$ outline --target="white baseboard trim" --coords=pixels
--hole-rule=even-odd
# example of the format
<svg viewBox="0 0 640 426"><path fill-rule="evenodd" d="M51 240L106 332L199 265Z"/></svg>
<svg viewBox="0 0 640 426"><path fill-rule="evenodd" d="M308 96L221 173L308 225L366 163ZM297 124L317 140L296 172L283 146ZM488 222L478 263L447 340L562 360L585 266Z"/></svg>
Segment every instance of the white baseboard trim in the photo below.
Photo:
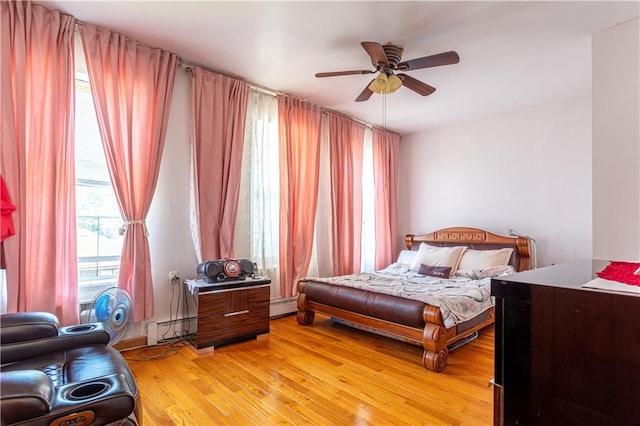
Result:
<svg viewBox="0 0 640 426"><path fill-rule="evenodd" d="M297 311L297 297L292 297L294 298L272 300L270 304L270 318L280 317L286 315L293 313Z"/></svg>
<svg viewBox="0 0 640 426"><path fill-rule="evenodd" d="M150 322L148 323L147 324L147 329L146 333L147 339L147 346L153 346L157 344L157 322Z"/></svg>
<svg viewBox="0 0 640 426"><path fill-rule="evenodd" d="M172 321L156 322L151 322L147 323L147 345L152 346L164 341L176 338L185 337L196 332L197 326L197 321L196 317L190 317L188 318L181 318Z"/></svg>

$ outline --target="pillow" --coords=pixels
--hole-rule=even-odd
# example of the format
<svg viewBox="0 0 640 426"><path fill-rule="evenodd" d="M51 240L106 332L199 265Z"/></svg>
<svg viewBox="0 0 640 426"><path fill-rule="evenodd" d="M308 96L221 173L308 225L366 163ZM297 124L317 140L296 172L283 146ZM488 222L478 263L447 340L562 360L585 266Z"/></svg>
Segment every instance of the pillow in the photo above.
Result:
<svg viewBox="0 0 640 426"><path fill-rule="evenodd" d="M516 272L515 268L510 265L502 265L494 267L488 268L483 270L478 273L478 276L480 279L488 277L497 277L511 274Z"/></svg>
<svg viewBox="0 0 640 426"><path fill-rule="evenodd" d="M432 246L422 242L417 253L412 262L410 268L412 271L417 272L421 264L428 266L435 266L450 267L451 269L449 276L455 274L462 255L467 248L466 246L442 247Z"/></svg>
<svg viewBox="0 0 640 426"><path fill-rule="evenodd" d="M409 265L411 264L417 253L417 251L413 250L401 250L401 251L398 256L396 263L404 264Z"/></svg>
<svg viewBox="0 0 640 426"><path fill-rule="evenodd" d="M502 248L504 249L490 250L476 250L470 249L465 251L463 255L458 268L465 270L482 270L493 267L508 265L514 248Z"/></svg>
<svg viewBox="0 0 640 426"><path fill-rule="evenodd" d="M449 278L451 271L452 267L436 266L429 266L421 264L417 272L418 274L431 276L441 278Z"/></svg>
<svg viewBox="0 0 640 426"><path fill-rule="evenodd" d="M511 265L503 265L489 268L482 270L475 270L463 269L459 268L454 275L461 277L469 278L475 280L490 277L490 278L495 277L511 274L517 272L515 268Z"/></svg>

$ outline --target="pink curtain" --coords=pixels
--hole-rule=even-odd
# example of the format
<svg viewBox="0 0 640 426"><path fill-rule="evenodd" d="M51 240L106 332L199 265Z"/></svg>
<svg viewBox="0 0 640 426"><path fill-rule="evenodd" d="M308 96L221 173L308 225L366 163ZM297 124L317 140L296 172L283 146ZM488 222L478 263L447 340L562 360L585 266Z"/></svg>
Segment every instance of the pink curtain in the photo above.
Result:
<svg viewBox="0 0 640 426"><path fill-rule="evenodd" d="M296 295L296 284L299 279L307 274L312 253L318 190L318 181L320 149L320 133L322 112L320 108L307 102L279 94L278 99L281 180L280 191L280 260L281 296L286 298Z"/></svg>
<svg viewBox="0 0 640 426"><path fill-rule="evenodd" d="M373 128L373 143L372 141L375 184L375 236L376 240L375 269L379 270L391 264L397 256L397 242L398 238L397 227L397 188L398 172L397 165L398 161L399 135L394 133Z"/></svg>
<svg viewBox="0 0 640 426"><path fill-rule="evenodd" d="M82 24L79 29L87 64L88 72L111 180L125 222L123 226L124 238L119 275L118 286L130 294L134 303L134 321L139 321L153 316L153 291L150 256L145 220L154 194L166 132L177 62L176 54L142 45L115 32L88 24Z"/></svg>
<svg viewBox="0 0 640 426"><path fill-rule="evenodd" d="M235 226L239 196L243 145L249 90L248 83L205 71L198 67L193 67L192 72L193 153L196 211L202 260L214 260L233 256L233 246Z"/></svg>
<svg viewBox="0 0 640 426"><path fill-rule="evenodd" d="M332 239L333 275L345 275L359 272L361 264L362 201L362 167L363 161L364 125L346 117L329 113L329 140L331 179L331 193L333 226Z"/></svg>
<svg viewBox="0 0 640 426"><path fill-rule="evenodd" d="M1 2L0 26L1 51L0 55L2 141L0 149L0 173L4 178L11 201L17 208L13 216L15 234L4 241L7 281L7 312L28 311L45 311L54 313L65 326L78 322L77 260L76 247L74 148L74 18L29 2Z"/></svg>

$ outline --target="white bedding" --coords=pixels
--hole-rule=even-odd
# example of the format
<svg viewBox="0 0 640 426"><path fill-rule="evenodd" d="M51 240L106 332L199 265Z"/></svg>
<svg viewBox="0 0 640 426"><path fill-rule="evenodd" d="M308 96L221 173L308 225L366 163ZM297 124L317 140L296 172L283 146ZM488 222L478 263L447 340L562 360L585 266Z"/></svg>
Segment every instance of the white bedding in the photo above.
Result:
<svg viewBox="0 0 640 426"><path fill-rule="evenodd" d="M404 263L395 263L384 269L371 273L362 273L337 277L315 278L312 280L352 287L375 292L393 295L421 301L430 305L439 307L446 327L450 328L459 323L473 318L494 305L490 292L490 277L510 273L514 271L512 267L494 268L490 271L458 271L458 276L448 279L439 278L417 274L409 269L409 265Z"/></svg>

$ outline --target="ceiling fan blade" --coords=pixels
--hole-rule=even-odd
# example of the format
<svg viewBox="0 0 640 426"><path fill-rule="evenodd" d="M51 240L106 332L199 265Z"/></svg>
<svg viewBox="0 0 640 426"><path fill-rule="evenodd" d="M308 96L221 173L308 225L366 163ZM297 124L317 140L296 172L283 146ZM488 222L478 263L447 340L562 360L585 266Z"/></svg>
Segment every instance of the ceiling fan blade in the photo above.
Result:
<svg viewBox="0 0 640 426"><path fill-rule="evenodd" d="M446 65L454 64L458 63L460 59L458 53L451 51L405 61L398 64L397 69L405 71Z"/></svg>
<svg viewBox="0 0 640 426"><path fill-rule="evenodd" d="M362 47L366 50L371 59L372 64L376 67L381 64L388 65L388 59L384 50L381 44L377 42L371 42L365 41L361 43Z"/></svg>
<svg viewBox="0 0 640 426"><path fill-rule="evenodd" d="M373 92L370 88L369 90L369 86L375 79L368 83L365 88L356 99L355 101L357 102L361 102L366 101L370 98L373 93Z"/></svg>
<svg viewBox="0 0 640 426"><path fill-rule="evenodd" d="M408 75L404 74L396 74L401 79L404 86L417 93L423 96L427 96L435 92L435 88L412 77Z"/></svg>
<svg viewBox="0 0 640 426"><path fill-rule="evenodd" d="M315 76L318 77L331 77L335 76L352 75L358 75L371 74L377 72L374 70L375 71L369 70L354 70L350 71L344 71L330 72L326 72L316 73Z"/></svg>

